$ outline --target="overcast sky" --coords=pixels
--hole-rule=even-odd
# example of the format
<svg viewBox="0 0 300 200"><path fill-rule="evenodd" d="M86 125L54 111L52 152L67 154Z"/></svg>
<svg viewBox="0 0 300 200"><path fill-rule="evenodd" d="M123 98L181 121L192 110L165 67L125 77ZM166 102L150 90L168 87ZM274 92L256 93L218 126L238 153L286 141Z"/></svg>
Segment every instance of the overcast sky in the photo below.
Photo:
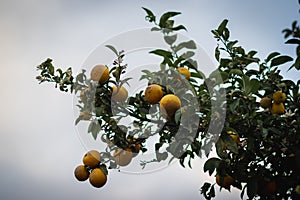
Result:
<svg viewBox="0 0 300 200"><path fill-rule="evenodd" d="M284 45L282 29L289 27L294 20L299 18L299 5L296 0L282 0L274 1L262 0L242 1L235 0L221 1L213 0L207 1L187 0L160 1L139 0L117 1L91 0L87 1L73 0L53 0L49 1L27 0L22 1L12 0L0 0L0 62L1 78L0 131L1 135L0 146L1 150L0 157L0 200L24 200L105 199L109 200L126 199L160 200L169 199L179 200L184 199L203 199L198 190L204 181L208 179L208 175L203 173L201 159L194 161L192 170L182 168L177 163L155 173L140 175L126 174L111 170L106 186L101 189L94 189L87 183L80 183L76 181L73 175L74 168L79 164L86 149L82 144L74 124L74 116L73 95L61 93L50 84L39 85L35 79L37 73L34 67L49 57L53 58L55 65L65 69L71 65L76 73L92 52L102 43L127 31L150 27L149 23L144 20L145 14L141 7L148 7L155 13L160 14L166 11L178 11L183 12L181 16L176 17L177 22L185 25L189 31L183 35L195 40L207 53L213 61L214 51L216 44L210 30L216 28L224 18L229 19L229 26L232 38L239 40L246 50L258 50L260 58L265 58L270 52L275 51L294 56L295 48L291 45ZM238 191L234 189L232 193L223 192L215 199L239 199ZM289 72L285 77L298 78L300 73Z"/></svg>

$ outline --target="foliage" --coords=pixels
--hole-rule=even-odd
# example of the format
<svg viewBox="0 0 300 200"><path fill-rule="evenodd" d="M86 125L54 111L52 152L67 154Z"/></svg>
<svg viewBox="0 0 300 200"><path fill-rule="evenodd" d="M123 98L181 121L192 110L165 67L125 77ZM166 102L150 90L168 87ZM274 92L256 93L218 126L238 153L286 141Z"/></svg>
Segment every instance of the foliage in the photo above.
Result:
<svg viewBox="0 0 300 200"><path fill-rule="evenodd" d="M162 57L159 71L152 71L144 70L141 79L148 80L148 84L157 84L161 86L165 94L174 94L181 98L181 109L177 110L174 117L165 119L160 114L158 105L152 105L145 100L144 91L139 92L122 103L111 101L111 89L113 85L123 85L130 79L123 79L122 74L126 73L127 64L123 64L123 59L126 54L112 46L106 46L117 56L110 71L111 76L106 83L93 82L87 77L85 69L74 78L70 67L65 73L60 69L55 69L49 58L36 68L42 73L37 77L40 82L54 82L63 91L80 94L78 105L80 112L93 114L89 123L88 131L95 140L99 135L102 141L107 144L106 151L101 153L101 163L105 163L108 168L118 168L112 153L117 148L132 149L132 145L138 144L143 152L148 151L145 141L154 136L160 136L155 144L156 158L150 162L178 159L183 168L187 165L192 168L190 160L200 158L204 152L207 159L204 165L204 171L210 175L217 174L222 182L225 176L230 175L234 180L232 186L241 190L241 199L246 191L250 200L257 197L278 199L299 198L299 192L296 188L300 186L300 104L299 81L287 80L280 74L280 67L289 62L294 61L290 69L300 70L300 30L297 22L293 22L292 28L283 30L284 38L291 38L285 43L298 45L295 59L277 52L272 52L264 59L259 59L255 50L247 51L239 45L237 40L231 40L228 25L228 20L224 20L212 33L217 41L217 46L215 50L215 57L219 64L218 68L208 76L201 72L198 66L200 61L193 59L197 46L193 40L178 42L178 31L187 31L183 25L175 25L174 17L180 14L179 12L166 12L158 19L150 9L143 8L146 13L146 20L155 25L151 30L161 32L165 42L169 45L169 49L155 49L148 53ZM270 108L264 109L260 107L260 99L271 96L277 91L281 91L287 95L284 103L285 114L271 114ZM215 197L215 185L207 182L199 189L207 200ZM277 182L275 192L261 193L258 187L273 181ZM182 79L181 75L175 70L180 67L186 67L191 73L191 77L188 81ZM134 118L134 122L129 126L118 125L120 119L128 116ZM217 153L217 157L209 157L213 148ZM80 114L76 120L76 124L85 119ZM214 123L215 128L212 132L209 128L209 123ZM234 133L235 137L240 138L238 142L228 132ZM151 106L155 108L155 113L150 113ZM222 99L214 98L223 93ZM224 121L218 121L224 115ZM142 162L143 166L149 162ZM60 75L55 75L56 70ZM167 150L162 150L163 145ZM181 91L175 88L183 88Z"/></svg>

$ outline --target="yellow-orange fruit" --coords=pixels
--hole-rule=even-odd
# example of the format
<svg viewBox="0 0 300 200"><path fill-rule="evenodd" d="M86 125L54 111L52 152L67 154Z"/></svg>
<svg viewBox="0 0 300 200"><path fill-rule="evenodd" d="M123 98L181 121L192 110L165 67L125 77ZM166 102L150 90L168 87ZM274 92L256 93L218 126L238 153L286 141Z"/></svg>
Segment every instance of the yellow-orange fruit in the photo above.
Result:
<svg viewBox="0 0 300 200"><path fill-rule="evenodd" d="M163 115L168 115L166 116L170 117L174 116L175 112L179 109L180 109L181 105L181 101L180 100L177 96L172 94L167 94L169 95L165 95L160 101L160 108Z"/></svg>
<svg viewBox="0 0 300 200"><path fill-rule="evenodd" d="M97 168L96 168L92 170L89 176L89 181L91 185L97 188L103 187L106 184L107 180L107 175L101 170L103 169Z"/></svg>
<svg viewBox="0 0 300 200"><path fill-rule="evenodd" d="M265 97L261 99L260 102L260 106L265 109L268 108L270 108L272 104L272 99L268 97Z"/></svg>
<svg viewBox="0 0 300 200"><path fill-rule="evenodd" d="M90 73L91 79L91 80L96 81L100 81L98 82L102 83L106 82L109 78L109 70L107 66L103 65L96 65L96 67L95 65L91 71L91 75Z"/></svg>
<svg viewBox="0 0 300 200"><path fill-rule="evenodd" d="M272 104L271 113L274 114L280 114L278 115L283 114L284 114L285 109L283 103L278 103L280 104L274 103Z"/></svg>
<svg viewBox="0 0 300 200"><path fill-rule="evenodd" d="M124 150L120 148L116 150L115 151L113 155L117 165L122 166L126 166L131 162L133 155L132 156L132 151L130 149Z"/></svg>
<svg viewBox="0 0 300 200"><path fill-rule="evenodd" d="M162 90L162 87L160 85L154 84L152 84L148 86L145 91L145 97L146 101L150 103L151 104L155 104L159 102L163 96L164 94Z"/></svg>
<svg viewBox="0 0 300 200"><path fill-rule="evenodd" d="M127 99L128 95L128 93L126 89L122 86L121 87L117 87L115 84L112 88L112 95L111 99L117 102L123 102Z"/></svg>
<svg viewBox="0 0 300 200"><path fill-rule="evenodd" d="M182 67L178 67L180 68L177 68L178 72L183 75L184 75L187 80L189 80L191 75L190 71L186 68Z"/></svg>
<svg viewBox="0 0 300 200"><path fill-rule="evenodd" d="M80 165L76 167L74 171L74 174L77 180L80 181L84 181L88 179L89 177L89 173L85 166L84 165Z"/></svg>
<svg viewBox="0 0 300 200"><path fill-rule="evenodd" d="M278 103L283 103L286 99L286 94L281 91L276 91L273 95L273 99L275 103L280 104Z"/></svg>
<svg viewBox="0 0 300 200"><path fill-rule="evenodd" d="M93 168L97 167L100 163L100 153L96 150L91 150L87 152L84 156L82 160L84 165L89 166L87 167Z"/></svg>

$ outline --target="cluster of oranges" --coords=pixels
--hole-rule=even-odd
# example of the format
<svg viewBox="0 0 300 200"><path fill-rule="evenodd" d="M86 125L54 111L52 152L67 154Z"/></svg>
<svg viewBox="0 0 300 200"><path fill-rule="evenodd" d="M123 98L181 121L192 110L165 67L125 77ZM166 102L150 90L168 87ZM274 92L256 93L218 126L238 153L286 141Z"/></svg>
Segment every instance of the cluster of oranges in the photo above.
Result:
<svg viewBox="0 0 300 200"><path fill-rule="evenodd" d="M150 84L146 89L144 94L145 98L146 101L151 104L155 104L159 103L160 104L160 108L162 115L169 119L173 118L177 110L181 108L181 103L180 98L173 94L165 94L162 87L160 85L156 84ZM189 80L191 75L190 71L186 68L182 67L180 67L176 69L180 74L184 76L187 80Z"/></svg>
<svg viewBox="0 0 300 200"><path fill-rule="evenodd" d="M76 167L74 172L75 178L79 181L86 181L88 178L91 185L97 188L103 187L106 184L107 180L107 173L104 171L100 162L100 158L101 156L99 152L95 150L92 150L87 152L84 156L82 160L83 164Z"/></svg>
<svg viewBox="0 0 300 200"><path fill-rule="evenodd" d="M278 115L284 114L285 110L284 104L283 104L286 99L286 94L281 91L277 91L273 94L272 98L268 97L263 97L260 102L261 107L265 109L269 109L270 110L272 114L280 114Z"/></svg>
<svg viewBox="0 0 300 200"><path fill-rule="evenodd" d="M103 65L100 64L93 67L90 74L91 80L96 81L100 83L104 83L108 81L109 79L109 69L107 66ZM116 101L117 102L123 102L127 99L128 95L128 91L122 86L113 85L112 88L111 93L112 97L111 95L112 100Z"/></svg>

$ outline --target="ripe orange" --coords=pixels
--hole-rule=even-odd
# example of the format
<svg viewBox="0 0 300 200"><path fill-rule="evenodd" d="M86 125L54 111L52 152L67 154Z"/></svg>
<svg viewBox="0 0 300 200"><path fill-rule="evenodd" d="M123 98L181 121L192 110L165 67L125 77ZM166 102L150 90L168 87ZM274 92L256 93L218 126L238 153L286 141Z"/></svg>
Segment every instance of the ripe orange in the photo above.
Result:
<svg viewBox="0 0 300 200"><path fill-rule="evenodd" d="M274 103L272 104L271 113L274 114L280 114L278 115L283 114L284 114L285 109L283 103L278 103L280 104Z"/></svg>
<svg viewBox="0 0 300 200"><path fill-rule="evenodd" d="M85 166L84 165L80 165L76 167L74 173L75 176L78 181L84 181L88 179L89 177L89 173Z"/></svg>
<svg viewBox="0 0 300 200"><path fill-rule="evenodd" d="M91 168L94 168L98 166L100 162L100 153L98 151L94 150L91 150L87 152L84 156L82 160L84 165L85 165Z"/></svg>
<svg viewBox="0 0 300 200"><path fill-rule="evenodd" d="M155 104L159 102L163 96L164 94L162 90L162 87L160 85L154 84L152 84L148 86L145 91L145 97L146 101L150 103L151 104Z"/></svg>
<svg viewBox="0 0 300 200"><path fill-rule="evenodd" d="M100 81L98 82L102 83L106 82L109 78L109 70L107 66L103 65L96 65L96 67L95 65L91 71L91 75L90 73L91 79L91 80L96 81Z"/></svg>
<svg viewBox="0 0 300 200"><path fill-rule="evenodd" d="M180 109L181 105L181 101L180 100L177 96L172 94L168 94L163 97L160 102L160 109L163 115L168 115L166 116L170 117L174 116L175 112L179 109Z"/></svg>
<svg viewBox="0 0 300 200"><path fill-rule="evenodd" d="M225 175L221 181L221 178L219 174L217 174L216 177L216 183L220 186L224 188L229 190L230 188L230 187L234 181L234 179L229 175Z"/></svg>
<svg viewBox="0 0 300 200"><path fill-rule="evenodd" d="M81 116L83 120L89 120L92 116L92 114L87 112L80 112L80 116Z"/></svg>
<svg viewBox="0 0 300 200"><path fill-rule="evenodd" d="M186 68L182 67L178 67L180 68L177 68L178 72L183 75L184 75L187 80L189 80L191 75L190 71Z"/></svg>
<svg viewBox="0 0 300 200"><path fill-rule="evenodd" d="M278 103L283 103L286 99L286 94L281 91L276 91L273 95L273 99L275 103L280 104Z"/></svg>
<svg viewBox="0 0 300 200"><path fill-rule="evenodd" d="M89 177L89 181L91 185L97 188L99 188L105 185L107 181L107 176L100 168L96 168L92 170Z"/></svg>
<svg viewBox="0 0 300 200"><path fill-rule="evenodd" d="M122 86L121 87L117 87L115 84L112 88L112 95L111 99L117 102L123 102L127 99L128 95L128 93L126 89Z"/></svg>
<svg viewBox="0 0 300 200"><path fill-rule="evenodd" d="M240 143L240 139L237 133L236 133L232 131L227 131L227 135L228 133L234 141L238 144Z"/></svg>
<svg viewBox="0 0 300 200"><path fill-rule="evenodd" d="M260 102L261 107L265 109L268 108L270 108L272 104L272 99L268 97L265 97L261 99Z"/></svg>
<svg viewBox="0 0 300 200"><path fill-rule="evenodd" d="M115 159L117 165L122 166L126 166L131 162L133 155L132 156L132 151L130 149L124 150L120 148L116 150L115 151L113 155Z"/></svg>

